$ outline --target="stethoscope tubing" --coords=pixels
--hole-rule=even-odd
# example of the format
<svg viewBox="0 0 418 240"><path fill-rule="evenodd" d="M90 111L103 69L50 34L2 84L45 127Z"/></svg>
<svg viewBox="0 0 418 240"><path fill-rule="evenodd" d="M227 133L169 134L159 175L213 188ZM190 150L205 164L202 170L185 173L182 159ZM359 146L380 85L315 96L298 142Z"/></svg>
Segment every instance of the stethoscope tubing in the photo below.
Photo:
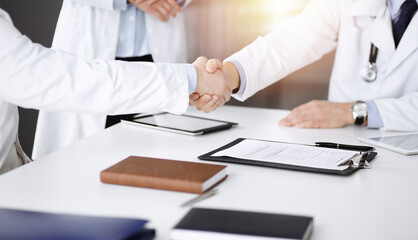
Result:
<svg viewBox="0 0 418 240"><path fill-rule="evenodd" d="M361 78L366 82L372 82L376 80L377 78L377 73L376 62L378 53L378 49L372 42L371 44L369 57L369 61L368 62L361 72Z"/></svg>

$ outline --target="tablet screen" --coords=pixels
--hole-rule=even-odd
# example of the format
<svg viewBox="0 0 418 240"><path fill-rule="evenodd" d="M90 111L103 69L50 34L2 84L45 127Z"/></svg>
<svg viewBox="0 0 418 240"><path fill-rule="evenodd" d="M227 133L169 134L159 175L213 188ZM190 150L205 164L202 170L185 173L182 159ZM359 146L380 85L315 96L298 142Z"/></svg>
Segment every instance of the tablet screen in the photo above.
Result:
<svg viewBox="0 0 418 240"><path fill-rule="evenodd" d="M232 123L215 120L195 117L191 116L183 115L177 115L166 113L163 114L159 114L148 116L138 118L133 120L134 122L159 127L171 129L180 130L191 132L201 131L222 126L228 126Z"/></svg>
<svg viewBox="0 0 418 240"><path fill-rule="evenodd" d="M381 137L369 138L372 140L396 147L403 149L410 150L418 150L418 134L411 134L409 135L403 135L393 136Z"/></svg>

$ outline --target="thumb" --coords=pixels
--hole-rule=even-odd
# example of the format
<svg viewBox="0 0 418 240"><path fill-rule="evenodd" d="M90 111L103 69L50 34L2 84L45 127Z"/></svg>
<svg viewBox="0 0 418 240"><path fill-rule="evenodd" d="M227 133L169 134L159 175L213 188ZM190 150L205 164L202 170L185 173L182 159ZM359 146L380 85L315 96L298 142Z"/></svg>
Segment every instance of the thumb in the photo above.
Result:
<svg viewBox="0 0 418 240"><path fill-rule="evenodd" d="M220 60L216 59L211 59L207 62L206 66L206 70L207 72L213 74L211 73L215 73L218 69L221 70L223 69L223 64Z"/></svg>
<svg viewBox="0 0 418 240"><path fill-rule="evenodd" d="M189 97L189 98L191 101L195 101L195 100L199 99L200 95L197 93L192 93Z"/></svg>

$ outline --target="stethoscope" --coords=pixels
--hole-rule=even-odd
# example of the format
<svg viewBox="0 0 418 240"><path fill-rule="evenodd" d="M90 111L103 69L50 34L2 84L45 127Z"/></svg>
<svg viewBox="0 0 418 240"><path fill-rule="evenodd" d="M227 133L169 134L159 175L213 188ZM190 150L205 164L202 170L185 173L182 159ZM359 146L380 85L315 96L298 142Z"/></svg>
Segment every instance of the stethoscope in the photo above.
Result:
<svg viewBox="0 0 418 240"><path fill-rule="evenodd" d="M361 77L364 81L368 82L372 82L376 80L377 76L376 60L377 58L378 53L378 49L372 42L370 51L369 60L365 67L362 69L361 73Z"/></svg>

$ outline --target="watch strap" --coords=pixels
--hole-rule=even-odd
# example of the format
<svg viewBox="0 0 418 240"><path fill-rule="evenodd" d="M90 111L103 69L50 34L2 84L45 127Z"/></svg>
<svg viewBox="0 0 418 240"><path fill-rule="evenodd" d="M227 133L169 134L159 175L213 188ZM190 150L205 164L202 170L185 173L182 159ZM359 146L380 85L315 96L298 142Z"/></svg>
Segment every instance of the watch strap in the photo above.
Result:
<svg viewBox="0 0 418 240"><path fill-rule="evenodd" d="M365 117L363 116L357 116L355 119L355 123L353 124L358 125L363 125L364 121L365 121Z"/></svg>
<svg viewBox="0 0 418 240"><path fill-rule="evenodd" d="M354 124L357 125L363 125L366 120L367 116L367 110L365 114L358 114L360 113L356 112L355 107L357 104L367 104L363 101L359 100L355 102L351 108L351 111L353 115L354 119ZM367 105L366 108L367 109Z"/></svg>

